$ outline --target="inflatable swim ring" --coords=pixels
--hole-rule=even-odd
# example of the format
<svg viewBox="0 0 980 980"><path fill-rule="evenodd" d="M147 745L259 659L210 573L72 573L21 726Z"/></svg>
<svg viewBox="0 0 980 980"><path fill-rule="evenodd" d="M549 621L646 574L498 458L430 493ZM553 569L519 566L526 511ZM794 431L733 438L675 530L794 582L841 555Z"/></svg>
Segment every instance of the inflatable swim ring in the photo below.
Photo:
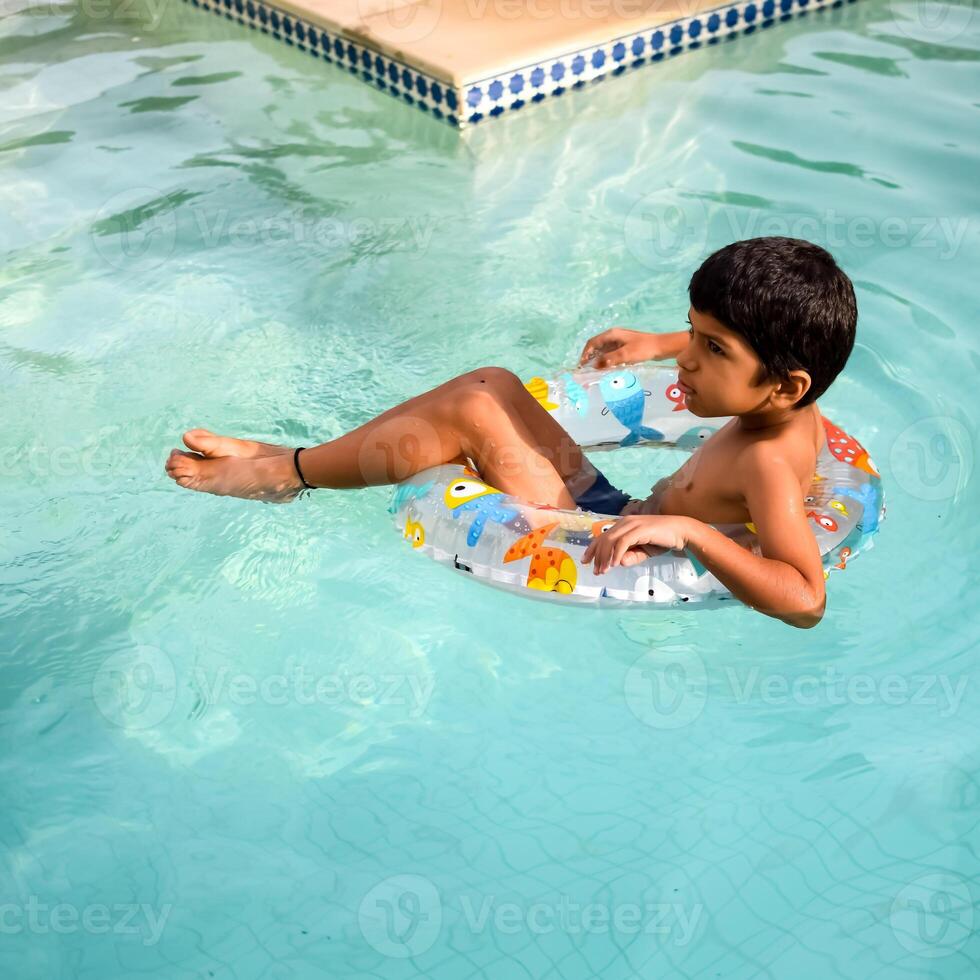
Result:
<svg viewBox="0 0 980 980"><path fill-rule="evenodd" d="M413 547L432 558L487 583L533 597L577 603L703 608L736 601L727 588L686 551L667 551L631 567L616 566L599 577L580 561L587 544L619 517L537 506L503 493L483 481L475 470L454 463L423 470L395 487L390 510L400 531ZM687 410L674 367L652 364L604 371L588 370L564 373L552 381L533 377L525 386L583 448L602 449L651 443L694 451L730 418L700 418ZM886 514L880 476L867 452L858 441L822 415L827 440L817 459L814 479L805 498L811 525L822 555L825 579L873 545L872 537ZM716 528L756 554L761 554L753 524L714 524Z"/></svg>

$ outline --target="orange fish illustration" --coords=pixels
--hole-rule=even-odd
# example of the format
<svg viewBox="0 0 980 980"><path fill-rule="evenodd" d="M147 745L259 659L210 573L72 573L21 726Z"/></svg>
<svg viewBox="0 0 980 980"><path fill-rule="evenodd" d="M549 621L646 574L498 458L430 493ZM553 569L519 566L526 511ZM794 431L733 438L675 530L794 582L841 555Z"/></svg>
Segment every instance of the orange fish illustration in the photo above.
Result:
<svg viewBox="0 0 980 980"><path fill-rule="evenodd" d="M577 570L574 561L568 553L560 549L544 547L544 542L552 530L559 525L557 521L537 529L517 540L505 553L503 560L506 563L529 557L531 560L526 585L530 588L569 594L574 591L577 580Z"/></svg>
<svg viewBox="0 0 980 980"><path fill-rule="evenodd" d="M851 554L851 549L848 547L843 547L839 553L840 561L834 566L844 571L846 568L846 563Z"/></svg>
<svg viewBox="0 0 980 980"><path fill-rule="evenodd" d="M852 465L876 477L880 476L868 453L858 441L838 427L825 417L821 416L826 435L828 447L836 460Z"/></svg>
<svg viewBox="0 0 980 980"><path fill-rule="evenodd" d="M668 400L674 403L673 411L679 411L687 409L684 393L676 382L666 389L665 395Z"/></svg>
<svg viewBox="0 0 980 980"><path fill-rule="evenodd" d="M806 512L806 516L814 520L820 527L829 532L833 533L838 530L838 525L834 518L826 514L819 514L812 510Z"/></svg>

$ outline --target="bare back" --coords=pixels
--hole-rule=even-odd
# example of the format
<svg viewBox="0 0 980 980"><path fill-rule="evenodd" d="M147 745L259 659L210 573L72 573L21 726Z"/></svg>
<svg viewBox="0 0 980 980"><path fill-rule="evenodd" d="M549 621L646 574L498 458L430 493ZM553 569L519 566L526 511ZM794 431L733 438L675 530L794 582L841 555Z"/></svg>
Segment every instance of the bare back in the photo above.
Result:
<svg viewBox="0 0 980 980"><path fill-rule="evenodd" d="M737 461L739 454L752 444L764 440L780 450L793 469L805 494L813 478L818 454L826 441L818 406L813 404L790 423L775 431L769 430L749 431L738 426L738 419L732 419L714 434L673 474L660 480L652 489L651 495L640 503L632 502L622 511L624 515L634 513L686 516L711 524L746 523L752 519L746 505L744 488L739 484Z"/></svg>

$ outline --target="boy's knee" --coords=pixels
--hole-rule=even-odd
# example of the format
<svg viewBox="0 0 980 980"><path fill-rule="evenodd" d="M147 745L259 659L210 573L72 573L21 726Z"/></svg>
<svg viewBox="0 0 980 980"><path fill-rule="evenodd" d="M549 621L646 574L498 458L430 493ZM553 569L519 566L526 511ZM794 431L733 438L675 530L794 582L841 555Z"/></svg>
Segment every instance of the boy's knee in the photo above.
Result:
<svg viewBox="0 0 980 980"><path fill-rule="evenodd" d="M490 384L483 385L478 382L461 390L454 402L453 407L460 421L467 422L474 422L487 426L500 417L503 410L501 399L498 391Z"/></svg>
<svg viewBox="0 0 980 980"><path fill-rule="evenodd" d="M480 387L492 390L501 394L510 392L519 388L523 388L523 384L515 373L505 368L494 366L486 366L470 372L464 376L468 382Z"/></svg>

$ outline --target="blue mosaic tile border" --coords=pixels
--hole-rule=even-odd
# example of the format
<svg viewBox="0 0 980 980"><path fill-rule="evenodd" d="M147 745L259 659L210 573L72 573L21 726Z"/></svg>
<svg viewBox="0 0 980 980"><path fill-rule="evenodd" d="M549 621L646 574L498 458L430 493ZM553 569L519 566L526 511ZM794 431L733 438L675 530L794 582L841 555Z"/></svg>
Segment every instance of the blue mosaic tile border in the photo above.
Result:
<svg viewBox="0 0 980 980"><path fill-rule="evenodd" d="M459 110L461 103L460 92L455 86L356 42L344 35L327 30L296 15L259 0L188 0L192 5L218 14L276 38L313 56L347 69L350 73L456 127L461 127Z"/></svg>
<svg viewBox="0 0 980 980"><path fill-rule="evenodd" d="M485 78L458 87L393 58L260 0L188 0L191 4L253 28L343 68L367 82L457 128L476 123L579 88L585 84L674 57L678 54L721 43L821 9L842 7L857 0L741 0L684 19L609 40L604 43Z"/></svg>
<svg viewBox="0 0 980 980"><path fill-rule="evenodd" d="M582 87L587 83L668 59L684 52L732 40L738 35L751 33L817 10L840 7L857 0L742 0L694 16L621 37L553 59L471 83L461 94L466 122L476 123L485 118L498 116L504 112Z"/></svg>

